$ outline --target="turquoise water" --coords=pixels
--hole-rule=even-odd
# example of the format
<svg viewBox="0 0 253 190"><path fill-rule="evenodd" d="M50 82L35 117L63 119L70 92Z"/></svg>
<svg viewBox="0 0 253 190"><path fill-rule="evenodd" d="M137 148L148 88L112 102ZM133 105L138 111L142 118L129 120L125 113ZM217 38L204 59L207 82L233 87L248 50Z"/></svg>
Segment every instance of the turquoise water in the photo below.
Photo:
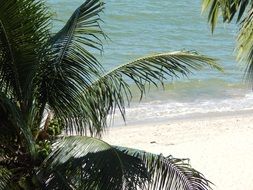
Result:
<svg viewBox="0 0 253 190"><path fill-rule="evenodd" d="M235 24L227 25L220 23L212 36L205 14L201 16L201 0L182 0L178 1L170 0L161 0L157 1L149 0L106 0L106 8L102 18L104 21L103 28L112 41L105 42L104 48L104 53L101 61L107 70L120 64L125 63L141 56L157 52L163 52L179 50L195 50L202 54L205 54L218 59L220 64L224 67L226 73L221 73L211 70L206 70L193 74L187 79L168 81L165 86L165 90L158 93L156 89L152 89L141 104L134 103L132 107L127 110L129 117L136 119L148 117L173 117L173 115L203 112L207 112L228 111L250 109L253 105L251 102L251 92L248 87L242 83L243 73L243 69L236 64L234 50L237 28ZM71 14L82 2L81 0L46 0L55 12L55 18L66 21ZM57 21L54 22L54 30L61 28L63 22ZM137 96L138 91L133 87L133 90ZM138 102L138 98L134 98L134 102Z"/></svg>

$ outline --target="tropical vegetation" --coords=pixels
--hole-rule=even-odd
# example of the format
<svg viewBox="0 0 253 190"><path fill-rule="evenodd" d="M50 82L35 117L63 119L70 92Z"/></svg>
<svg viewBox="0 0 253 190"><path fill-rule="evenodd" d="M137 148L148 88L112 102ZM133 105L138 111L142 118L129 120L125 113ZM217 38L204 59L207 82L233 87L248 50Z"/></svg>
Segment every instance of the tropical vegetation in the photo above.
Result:
<svg viewBox="0 0 253 190"><path fill-rule="evenodd" d="M222 16L224 23L231 23L234 19L239 26L239 32L238 32L236 49L238 62L246 63L246 71L248 79L252 79L253 67L253 29L252 31L253 25L253 0L202 0L202 12L209 12L208 16L208 20L211 26L212 32L214 32L215 27L218 21L219 16Z"/></svg>
<svg viewBox="0 0 253 190"><path fill-rule="evenodd" d="M125 108L129 103L132 96L130 86L131 82L135 83L142 94L146 92L148 85L157 85L169 77L178 77L186 75L205 66L220 69L213 59L193 52L184 51L164 53L146 56L120 66L110 71L105 71L103 66L94 55L95 50L102 51L102 41L106 36L100 26L100 14L104 8L104 3L99 0L86 0L80 7L76 9L63 28L56 33L52 33L52 16L44 1L34 0L0 0L0 190L8 189L85 189L89 190L152 189L171 189L204 190L209 189L209 181L200 173L191 167L187 160L148 153L143 151L110 145L99 139L108 126L108 120L117 110L125 117Z"/></svg>

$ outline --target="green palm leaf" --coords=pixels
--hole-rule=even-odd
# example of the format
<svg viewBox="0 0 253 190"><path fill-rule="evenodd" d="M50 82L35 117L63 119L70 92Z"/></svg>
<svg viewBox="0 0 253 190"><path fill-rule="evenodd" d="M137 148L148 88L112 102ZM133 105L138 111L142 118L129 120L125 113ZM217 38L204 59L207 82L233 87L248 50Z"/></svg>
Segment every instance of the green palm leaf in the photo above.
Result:
<svg viewBox="0 0 253 190"><path fill-rule="evenodd" d="M67 137L57 142L54 150L50 155L48 159L44 164L46 169L42 169L40 174L41 178L50 179L45 183L46 188L55 189L95 189L112 190L133 189L166 190L175 190L173 189L182 190L206 190L210 189L209 185L209 181L204 178L201 174L192 168L190 166L186 160L178 159L170 157L164 157L161 155L156 155L133 149L130 149L122 147L113 147L103 141L89 137L76 137Z"/></svg>
<svg viewBox="0 0 253 190"><path fill-rule="evenodd" d="M105 37L105 35L101 29L99 23L100 19L99 15L104 8L104 4L99 0L87 0L76 10L63 28L50 39L50 54L48 58L49 60L42 65L38 77L40 86L38 90L39 98L42 105L43 105L47 102L52 108L56 112L64 110L67 113L71 113L76 112L80 104L80 99L77 98L80 92L92 82L95 77L100 76L101 71L103 70L101 65L91 52L94 48L102 51L102 43L99 37Z"/></svg>
<svg viewBox="0 0 253 190"><path fill-rule="evenodd" d="M125 114L125 106L130 102L132 94L129 86L132 80L137 86L141 93L141 98L150 84L157 86L158 82L162 83L168 76L172 78L177 77L186 76L196 70L199 70L205 66L209 66L219 70L222 70L216 63L214 59L199 55L194 52L172 52L168 53L158 54L144 57L122 65L112 70L96 80L89 86L85 88L81 98L82 98L82 105L83 109L80 109L79 114L74 116L76 118L68 118L67 123L68 123L67 132L73 133L73 132L87 135L88 131L92 135L100 135L108 124L107 120L109 115L113 115L117 107L124 118Z"/></svg>
<svg viewBox="0 0 253 190"><path fill-rule="evenodd" d="M9 185L11 182L11 172L7 169L3 167L0 166L0 190L7 190Z"/></svg>
<svg viewBox="0 0 253 190"><path fill-rule="evenodd" d="M223 22L231 22L238 11L237 22L238 22L242 19L244 12L247 11L248 6L251 6L251 8L253 4L251 0L207 0L203 0L202 3L202 12L207 11L209 12L208 19L211 25L212 31L213 32L216 25L219 17L221 12L221 14L223 18Z"/></svg>
<svg viewBox="0 0 253 190"><path fill-rule="evenodd" d="M223 22L227 22L230 23L233 19L235 14L238 13L237 22L240 22L240 26L239 33L237 39L237 44L236 48L237 52L237 60L241 62L246 63L246 74L248 79L251 80L253 79L253 34L252 30L253 24L253 1L249 0L231 0L233 1L227 0L204 0L202 4L202 11L209 11L208 19L212 27L212 31L213 31L218 20L219 14L220 12L223 18Z"/></svg>
<svg viewBox="0 0 253 190"><path fill-rule="evenodd" d="M148 178L147 172L142 161L138 158L130 156L116 149L110 145L98 139L87 137L74 136L70 137L66 137L56 143L53 151L45 163L45 168L41 173L41 179L49 179L48 181L44 182L47 189L84 189L88 190L93 189L114 190L129 189L133 190L144 185Z"/></svg>
<svg viewBox="0 0 253 190"><path fill-rule="evenodd" d="M253 78L252 71L253 73L253 29L252 31L253 25L253 7L247 14L241 23L241 25L238 37L237 38L237 45L236 50L237 48L238 55L237 57L239 61L244 62L247 64L246 71L248 78L248 79L252 80Z"/></svg>
<svg viewBox="0 0 253 190"><path fill-rule="evenodd" d="M46 8L43 2L39 1L29 0L15 1L17 0L2 0L0 4L0 71L1 75L0 80L0 89L2 92L5 90L13 92L15 96L20 102L23 110L27 105L27 103L31 103L30 97L32 94L31 87L32 89L32 80L36 73L36 68L39 64L40 55L43 47L48 37L48 33L49 16Z"/></svg>
<svg viewBox="0 0 253 190"><path fill-rule="evenodd" d="M161 155L157 155L138 150L122 147L115 147L129 155L141 159L145 163L145 167L147 168L150 175L151 175L151 179L147 185L146 189L151 190L175 190L173 189L182 190L206 190L211 189L209 185L209 181L205 179L203 175L194 169L190 166L187 159L178 159L171 156L165 157Z"/></svg>
<svg viewBox="0 0 253 190"><path fill-rule="evenodd" d="M3 149L7 149L10 153L14 153L13 150L17 151L19 150L14 150L17 148L9 149L14 143L18 143L14 141L17 141L26 147L30 154L34 156L35 154L35 147L33 136L30 128L26 126L25 120L20 110L20 109L17 104L5 96L7 95L0 93L0 119L1 117L0 126L0 145L1 145ZM20 142L19 139L25 140Z"/></svg>

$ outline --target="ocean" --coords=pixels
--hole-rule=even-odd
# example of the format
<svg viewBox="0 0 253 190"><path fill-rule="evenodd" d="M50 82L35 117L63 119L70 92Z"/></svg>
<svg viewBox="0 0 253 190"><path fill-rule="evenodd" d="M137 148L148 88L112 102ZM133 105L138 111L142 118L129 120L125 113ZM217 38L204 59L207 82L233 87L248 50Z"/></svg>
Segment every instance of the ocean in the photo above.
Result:
<svg viewBox="0 0 253 190"><path fill-rule="evenodd" d="M130 107L126 109L127 123L132 123L150 120L151 121L168 120L180 116L186 116L190 114L195 114L225 112L247 110L253 109L253 95L249 84L248 86L243 79L244 73L244 67L236 62L236 55L234 51L237 30L239 29L235 23L227 24L219 23L213 35L207 20L207 15L201 15L201 0L182 0L178 1L170 0L127 0L105 0L106 6L104 13L101 16L104 22L102 26L104 30L111 39L104 42L104 51L103 56L99 58L106 69L109 70L116 66L130 61L141 56L161 52L166 52L180 50L191 50L219 59L219 63L224 68L225 72L221 73L214 70L207 69L200 71L188 76L188 78L176 79L166 81L164 89L151 88L149 93L139 103L139 93L136 87L132 86L134 98ZM80 0L47 0L48 5L54 12L55 19L53 29L56 31L60 29L65 21L70 17L72 12L84 1ZM115 125L121 125L119 113L115 114Z"/></svg>

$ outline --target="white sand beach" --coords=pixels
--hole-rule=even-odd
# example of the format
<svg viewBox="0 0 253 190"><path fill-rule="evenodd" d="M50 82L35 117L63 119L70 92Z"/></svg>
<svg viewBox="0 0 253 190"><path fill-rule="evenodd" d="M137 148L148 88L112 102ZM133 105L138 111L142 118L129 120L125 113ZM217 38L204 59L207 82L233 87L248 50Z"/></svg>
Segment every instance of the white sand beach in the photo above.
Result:
<svg viewBox="0 0 253 190"><path fill-rule="evenodd" d="M112 144L131 147L165 155L172 155L179 158L190 158L192 166L203 173L205 177L214 183L213 190L253 190L253 111L248 111L240 112L220 113L197 116L181 119L171 121L169 120L157 123L145 123L136 125L110 128L103 139Z"/></svg>

